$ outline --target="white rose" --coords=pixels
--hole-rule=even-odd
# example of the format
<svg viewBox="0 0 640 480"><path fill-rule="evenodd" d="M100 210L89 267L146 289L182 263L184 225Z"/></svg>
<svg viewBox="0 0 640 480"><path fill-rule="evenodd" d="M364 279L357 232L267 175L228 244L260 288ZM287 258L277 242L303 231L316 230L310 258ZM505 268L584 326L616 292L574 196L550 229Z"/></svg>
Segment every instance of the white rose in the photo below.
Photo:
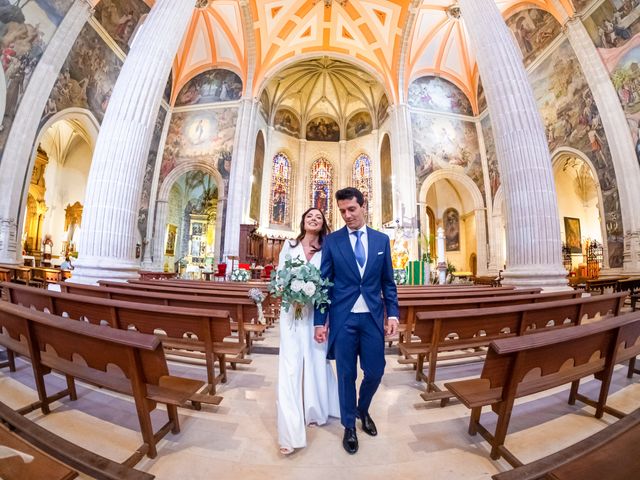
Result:
<svg viewBox="0 0 640 480"><path fill-rule="evenodd" d="M311 296L316 292L316 288L314 284L311 282L307 282L304 284L303 291L307 296Z"/></svg>
<svg viewBox="0 0 640 480"><path fill-rule="evenodd" d="M291 284L291 290L294 292L298 292L300 291L304 288L305 284L306 283L300 280L294 280Z"/></svg>

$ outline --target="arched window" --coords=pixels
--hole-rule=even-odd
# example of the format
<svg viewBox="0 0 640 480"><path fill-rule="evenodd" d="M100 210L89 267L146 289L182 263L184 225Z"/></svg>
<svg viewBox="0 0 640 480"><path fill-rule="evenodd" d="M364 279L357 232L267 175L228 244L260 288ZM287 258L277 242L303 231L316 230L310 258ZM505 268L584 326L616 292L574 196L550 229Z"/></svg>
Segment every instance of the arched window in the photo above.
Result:
<svg viewBox="0 0 640 480"><path fill-rule="evenodd" d="M370 159L365 153L358 156L354 162L352 172L352 185L363 193L365 200L364 207L366 211L367 224L371 221L372 184L371 163Z"/></svg>
<svg viewBox="0 0 640 480"><path fill-rule="evenodd" d="M273 159L272 178L272 190L270 210L270 223L275 226L281 226L290 227L290 200L291 168L290 163L286 155L282 153L278 153Z"/></svg>
<svg viewBox="0 0 640 480"><path fill-rule="evenodd" d="M329 161L322 157L314 162L311 168L311 205L323 212L329 223L332 223L332 214L333 180L333 167Z"/></svg>

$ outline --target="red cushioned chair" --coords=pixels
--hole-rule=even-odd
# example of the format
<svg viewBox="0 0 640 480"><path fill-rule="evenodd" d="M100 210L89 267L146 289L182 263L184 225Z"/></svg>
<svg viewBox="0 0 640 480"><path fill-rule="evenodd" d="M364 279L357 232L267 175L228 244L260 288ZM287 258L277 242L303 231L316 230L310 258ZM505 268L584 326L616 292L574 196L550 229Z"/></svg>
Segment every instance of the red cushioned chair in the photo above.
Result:
<svg viewBox="0 0 640 480"><path fill-rule="evenodd" d="M224 281L226 276L226 272L227 264L225 263L219 263L217 271L214 275L214 279L216 279L220 281Z"/></svg>
<svg viewBox="0 0 640 480"><path fill-rule="evenodd" d="M239 269L250 270L250 264L246 263L239 263L238 266Z"/></svg>

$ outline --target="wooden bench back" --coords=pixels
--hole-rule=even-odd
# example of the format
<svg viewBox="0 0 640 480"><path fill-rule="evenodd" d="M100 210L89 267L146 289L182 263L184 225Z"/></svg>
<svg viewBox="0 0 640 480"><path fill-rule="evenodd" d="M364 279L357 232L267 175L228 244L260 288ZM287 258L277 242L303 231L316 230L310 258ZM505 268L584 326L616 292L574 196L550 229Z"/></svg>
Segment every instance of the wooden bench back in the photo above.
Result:
<svg viewBox="0 0 640 480"><path fill-rule="evenodd" d="M551 326L578 325L586 315L589 319L599 313L603 315L610 313L617 316L624 302L625 292L610 295L528 304L522 304L476 309L421 312L416 315L414 334L422 340L439 346L445 342L451 342L452 348L457 343L474 339L488 343L491 339L509 335L522 335L530 331Z"/></svg>
<svg viewBox="0 0 640 480"><path fill-rule="evenodd" d="M167 293L163 290L159 291L147 291L134 288L118 287L99 287L76 284L62 283L60 287L62 292L66 293L139 303L187 308L225 310L229 312L233 320L242 323L258 319L258 307L252 300L245 295L238 296L221 293L212 294L208 293L204 294L200 291L192 294L190 290L182 290L170 289L171 293Z"/></svg>
<svg viewBox="0 0 640 480"><path fill-rule="evenodd" d="M422 312L452 310L486 308L494 306L512 305L545 302L575 298L580 298L582 295L582 291L563 291L561 292L541 293L518 295L506 295L478 297L436 299L420 299L420 300L404 298L399 299L400 318L402 322L406 322L413 325L415 314Z"/></svg>
<svg viewBox="0 0 640 480"><path fill-rule="evenodd" d="M91 286L92 289L111 288L116 288L122 290L128 290L143 291L161 293L186 294L196 296L223 296L241 299L248 299L248 290L214 289L216 288L187 288L191 286L184 285L184 286L164 284L164 282L158 282L158 284L128 283L104 282L99 287ZM73 289L77 289L87 287L86 285L73 284L69 284L66 290L72 293Z"/></svg>
<svg viewBox="0 0 640 480"><path fill-rule="evenodd" d="M190 308L145 304L138 302L125 301L88 296L62 293L10 284L1 284L7 290L11 303L29 307L78 320L84 320L95 325L107 324L112 327L126 330L132 326L143 332L151 333L160 328L170 337L181 338L186 334L195 334L201 340L210 334L213 341L221 341L231 334L228 310L221 310Z"/></svg>
<svg viewBox="0 0 640 480"><path fill-rule="evenodd" d="M426 300L430 299L459 298L484 297L489 296L495 297L499 296L518 295L533 294L542 292L540 288L515 289L490 288L490 289L457 290L434 292L420 293L405 293L399 292L398 295L399 300L406 299L413 299L418 300L422 299Z"/></svg>
<svg viewBox="0 0 640 480"><path fill-rule="evenodd" d="M19 331L28 348L28 357L46 367L99 386L104 386L119 392L130 394L141 384L158 385L161 377L169 374L163 350L158 337L137 332L103 328L84 322L78 322L54 315L39 312L27 307L0 302L0 326L3 331L9 331L9 336L14 338ZM3 336L0 340L6 348L13 349L14 345ZM136 387L132 386L132 382L139 383Z"/></svg>
<svg viewBox="0 0 640 480"><path fill-rule="evenodd" d="M516 398L550 389L607 369L611 369L616 362L616 353L619 339L626 336L634 345L640 338L640 312L614 317L609 317L597 322L552 332L542 332L534 336L494 340L490 345L481 376L481 378L487 380L492 388L503 388L502 398Z"/></svg>
<svg viewBox="0 0 640 480"><path fill-rule="evenodd" d="M268 291L268 284L263 282L254 283L240 282L212 282L200 280L168 279L166 280L131 280L127 282L130 285L168 286L180 288L200 289L209 290L228 290L240 292L247 292L253 288L257 288L264 292ZM122 282L104 281L98 282L102 286L108 286L113 287Z"/></svg>
<svg viewBox="0 0 640 480"><path fill-rule="evenodd" d="M182 342L186 340L203 351L207 367L207 374L210 393L214 393L216 381L214 370L215 345L231 335L231 322L228 310L201 309L194 305L184 308L173 306L155 305L138 301L126 301L63 293L6 283L0 285L8 294L9 302L77 320L82 320L95 325L108 325L116 329L127 330L134 329L145 334L155 334ZM239 337L239 343L242 351L245 338Z"/></svg>

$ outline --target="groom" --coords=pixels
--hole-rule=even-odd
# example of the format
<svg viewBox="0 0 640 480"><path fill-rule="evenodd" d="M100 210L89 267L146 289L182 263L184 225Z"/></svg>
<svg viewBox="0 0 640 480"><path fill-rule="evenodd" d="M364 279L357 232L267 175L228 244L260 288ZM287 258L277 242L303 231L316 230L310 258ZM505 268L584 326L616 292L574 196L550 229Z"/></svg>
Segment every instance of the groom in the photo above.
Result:
<svg viewBox="0 0 640 480"><path fill-rule="evenodd" d="M360 418L363 431L371 436L377 435L376 426L369 414L369 407L383 375L385 366L384 349L384 336L396 334L398 326L398 311L397 292L393 276L389 239L386 235L365 226L364 194L354 188L343 188L336 193L337 204L346 226L328 236L322 246L321 275L334 283L328 294L331 302L328 314L316 310L314 320L316 341L321 343L329 339L327 358L336 360L339 390L341 422L344 427L343 446L348 453L355 454L359 448L355 427L356 417ZM359 355L364 377L356 400L357 359ZM384 324L385 310L388 317L386 330Z"/></svg>

